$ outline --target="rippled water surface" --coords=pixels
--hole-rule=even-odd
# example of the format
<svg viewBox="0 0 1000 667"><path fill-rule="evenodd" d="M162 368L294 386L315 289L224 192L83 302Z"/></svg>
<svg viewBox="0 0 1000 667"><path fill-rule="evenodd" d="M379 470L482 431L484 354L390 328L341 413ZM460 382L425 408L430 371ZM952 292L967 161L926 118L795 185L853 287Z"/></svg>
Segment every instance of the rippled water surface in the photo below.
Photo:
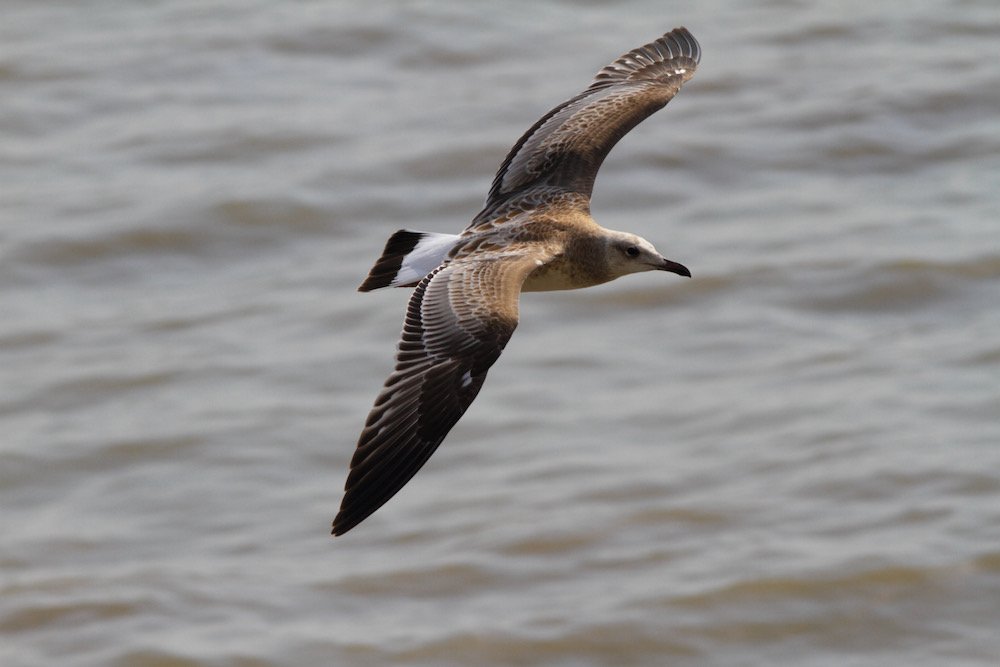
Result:
<svg viewBox="0 0 1000 667"><path fill-rule="evenodd" d="M1000 63L1000 7L993 0L941 2L530 3L181 1L76 3L13 1L0 8L0 657L3 666L327 665L996 665L1000 650ZM582 89L602 65L677 25L687 25L704 47L700 71L675 100L624 139L605 164L595 190L594 216L603 226L635 232L693 270L694 279L646 273L580 292L524 295L519 328L473 407L431 461L395 499L344 538L328 536L358 432L391 363L407 292L355 292L390 232L402 227L457 233L475 214L508 147L546 110Z"/></svg>

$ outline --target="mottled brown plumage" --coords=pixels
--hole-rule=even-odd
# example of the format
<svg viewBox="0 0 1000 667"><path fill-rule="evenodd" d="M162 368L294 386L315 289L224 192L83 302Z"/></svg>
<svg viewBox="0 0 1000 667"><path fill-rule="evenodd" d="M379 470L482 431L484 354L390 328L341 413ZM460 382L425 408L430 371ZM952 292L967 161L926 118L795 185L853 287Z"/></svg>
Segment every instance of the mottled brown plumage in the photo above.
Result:
<svg viewBox="0 0 1000 667"><path fill-rule="evenodd" d="M662 257L648 242L636 236L602 228L590 217L589 200L597 171L613 145L633 127L666 104L695 72L701 49L686 28L677 28L654 42L635 49L601 70L588 88L543 116L512 148L494 179L483 209L460 236L402 230L394 234L360 290L416 285L408 307L394 368L366 421L353 458L341 508L333 524L333 533L340 536L374 512L405 485L433 453L479 392L489 368L498 358L517 325L520 292L575 289L603 283L629 273L656 269L691 276L685 267Z"/></svg>

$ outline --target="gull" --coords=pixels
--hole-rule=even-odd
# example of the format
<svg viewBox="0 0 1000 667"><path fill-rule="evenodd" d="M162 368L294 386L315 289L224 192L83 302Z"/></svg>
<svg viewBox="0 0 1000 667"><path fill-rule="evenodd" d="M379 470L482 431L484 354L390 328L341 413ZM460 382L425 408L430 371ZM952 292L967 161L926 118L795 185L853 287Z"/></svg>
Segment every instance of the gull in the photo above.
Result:
<svg viewBox="0 0 1000 667"><path fill-rule="evenodd" d="M600 70L588 88L545 114L513 146L494 178L483 209L460 235L401 230L392 235L359 291L365 292L387 287L413 287L393 368L366 421L351 462L342 504L332 526L334 536L348 532L394 496L427 461L475 398L518 323L518 305L520 292L578 289L601 284L631 273L659 270L690 277L689 269L660 255L651 243L633 234L605 229L596 224L590 214L590 199L596 174L608 152L625 134L672 99L685 81L693 76L700 58L700 46L688 30L680 26L650 43L631 51Z"/></svg>

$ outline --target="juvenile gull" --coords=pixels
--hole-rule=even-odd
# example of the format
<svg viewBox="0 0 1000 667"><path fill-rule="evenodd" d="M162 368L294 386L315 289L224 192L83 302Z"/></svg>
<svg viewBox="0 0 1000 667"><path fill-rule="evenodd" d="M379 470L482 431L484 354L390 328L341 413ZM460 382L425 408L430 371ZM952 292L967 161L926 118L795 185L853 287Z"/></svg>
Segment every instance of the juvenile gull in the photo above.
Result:
<svg viewBox="0 0 1000 667"><path fill-rule="evenodd" d="M491 366L498 358L517 325L519 292L576 289L597 285L637 271L662 270L690 277L687 267L662 257L648 241L632 234L604 229L591 219L589 202L597 170L612 147L633 127L666 104L694 74L700 57L700 45L683 26L642 47L636 48L599 71L589 88L548 112L521 137L500 166L481 211L460 235L401 230L393 234L359 291L365 292L385 287L413 287L396 356L396 364L367 419L352 460L341 508L333 523L333 535L342 535L377 510L405 485L434 452L477 395Z"/></svg>

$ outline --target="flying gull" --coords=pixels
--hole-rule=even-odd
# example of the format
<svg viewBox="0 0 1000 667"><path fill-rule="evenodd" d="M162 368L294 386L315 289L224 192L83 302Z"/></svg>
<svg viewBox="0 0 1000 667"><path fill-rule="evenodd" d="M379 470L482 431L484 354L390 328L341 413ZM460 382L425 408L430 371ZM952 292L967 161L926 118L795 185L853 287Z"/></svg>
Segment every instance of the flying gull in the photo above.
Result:
<svg viewBox="0 0 1000 667"><path fill-rule="evenodd" d="M658 269L690 277L689 269L660 255L649 242L633 234L601 228L591 218L589 203L597 170L613 146L632 128L665 105L694 74L700 57L700 47L688 30L680 26L645 46L636 48L599 71L589 88L548 112L521 137L503 161L490 189L483 209L460 235L401 230L392 235L359 291L365 292L386 287L416 287L409 301L394 368L367 419L353 457L342 504L333 524L333 535L342 535L373 513L401 489L426 462L473 401L517 325L519 292L576 289L600 284L631 273Z"/></svg>

